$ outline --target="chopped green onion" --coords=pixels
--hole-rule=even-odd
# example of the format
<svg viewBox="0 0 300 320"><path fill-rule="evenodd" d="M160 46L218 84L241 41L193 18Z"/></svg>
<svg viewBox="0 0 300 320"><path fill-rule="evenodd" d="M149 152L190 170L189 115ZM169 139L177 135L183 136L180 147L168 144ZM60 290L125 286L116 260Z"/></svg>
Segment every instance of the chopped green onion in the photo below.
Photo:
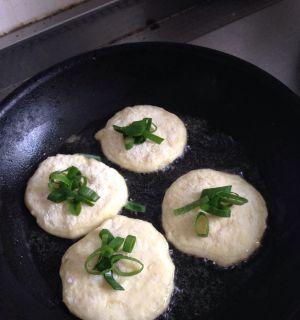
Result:
<svg viewBox="0 0 300 320"><path fill-rule="evenodd" d="M108 272L103 275L105 280L106 280L109 285L115 290L124 290L124 288L115 280L113 276L113 272L111 271Z"/></svg>
<svg viewBox="0 0 300 320"><path fill-rule="evenodd" d="M147 124L144 118L143 120L137 121L132 122L131 124L125 127L123 127L123 132L126 136L135 137L142 135L143 135L144 132L146 128Z"/></svg>
<svg viewBox="0 0 300 320"><path fill-rule="evenodd" d="M145 129L146 131L150 131L151 130L151 126L155 124L152 124L152 118L145 118L142 120L144 120L146 124Z"/></svg>
<svg viewBox="0 0 300 320"><path fill-rule="evenodd" d="M54 172L50 174L50 177L49 177L52 182L56 184L61 183L63 183L68 186L71 184L71 180L65 175L61 173L57 172Z"/></svg>
<svg viewBox="0 0 300 320"><path fill-rule="evenodd" d="M88 187L86 186L82 186L79 190L79 195L80 195L86 199L90 201L95 202L99 199L99 195L94 191Z"/></svg>
<svg viewBox="0 0 300 320"><path fill-rule="evenodd" d="M135 121L130 124L126 126L122 127L115 125L113 125L114 130L122 134L124 139L124 145L126 150L130 150L135 145L139 144L144 143L147 139L155 143L160 144L164 139L152 133L157 130L157 126L152 122L152 118L145 118L139 121Z"/></svg>
<svg viewBox="0 0 300 320"><path fill-rule="evenodd" d="M112 265L111 258L108 256L100 256L98 261L94 268L92 269L99 271L102 275L107 272L111 270L112 269Z"/></svg>
<svg viewBox="0 0 300 320"><path fill-rule="evenodd" d="M119 250L122 245L124 241L124 238L120 237L115 237L114 239L109 242L109 246L115 251Z"/></svg>
<svg viewBox="0 0 300 320"><path fill-rule="evenodd" d="M80 195L76 195L76 199L77 201L81 201L81 202L86 204L87 205L91 207L95 205L95 203L91 201Z"/></svg>
<svg viewBox="0 0 300 320"><path fill-rule="evenodd" d="M78 153L78 155L81 155L85 157L90 159L94 159L100 162L102 161L101 157L97 155L82 153Z"/></svg>
<svg viewBox="0 0 300 320"><path fill-rule="evenodd" d="M211 213L209 214L221 217L229 217L231 216L231 212L230 208L221 208L213 207L209 207L209 210L208 208L207 213Z"/></svg>
<svg viewBox="0 0 300 320"><path fill-rule="evenodd" d="M217 216L226 218L231 216L231 211L230 207L233 205L242 205L248 202L248 200L231 191L232 186L224 186L222 187L208 188L203 190L199 199L183 207L179 208L173 210L175 215L184 214L192 210L199 208L203 211L199 213L196 219L195 226L197 234L201 236L207 236L208 232L208 220L205 214L206 213ZM207 233L201 231L206 230L207 226ZM204 222L207 220L207 223Z"/></svg>
<svg viewBox="0 0 300 320"><path fill-rule="evenodd" d="M126 150L129 150L133 147L135 143L135 139L132 137L126 136L124 139L124 145Z"/></svg>
<svg viewBox="0 0 300 320"><path fill-rule="evenodd" d="M105 245L111 242L114 238L114 237L108 229L102 229L99 234L100 239L101 239L103 244ZM104 240L105 238L106 236L106 241Z"/></svg>
<svg viewBox="0 0 300 320"><path fill-rule="evenodd" d="M120 133L123 133L123 127L117 126L118 125L113 125L114 130Z"/></svg>
<svg viewBox="0 0 300 320"><path fill-rule="evenodd" d="M158 136L153 134L154 133L149 132L145 132L144 135L144 137L156 143L157 144L161 144L164 140L165 139Z"/></svg>
<svg viewBox="0 0 300 320"><path fill-rule="evenodd" d="M133 276L141 272L143 272L142 271L144 267L143 263L139 260L138 259L122 255L123 254L119 254L112 257L112 262L113 266L112 268L113 272L120 276ZM126 272L122 271L116 264L116 263L121 260L127 260L132 261L138 263L141 267L138 269L132 271Z"/></svg>
<svg viewBox="0 0 300 320"><path fill-rule="evenodd" d="M157 126L153 123L151 123L151 126L149 131L152 133L156 131L157 130Z"/></svg>
<svg viewBox="0 0 300 320"><path fill-rule="evenodd" d="M99 248L93 252L93 253L88 256L85 262L85 265L84 265L86 272L92 274L96 275L100 275L102 273L97 270L91 267L90 266L91 261L96 257L100 258L98 257L101 255L100 248Z"/></svg>
<svg viewBox="0 0 300 320"><path fill-rule="evenodd" d="M56 190L52 191L48 196L47 199L51 201L56 203L60 203L66 200L68 196L63 190Z"/></svg>
<svg viewBox="0 0 300 320"><path fill-rule="evenodd" d="M219 187L203 189L201 195L201 197L208 196L210 198L215 195L215 194L220 192L224 192L228 193L232 191L231 190L232 186L222 186L224 187Z"/></svg>
<svg viewBox="0 0 300 320"><path fill-rule="evenodd" d="M195 226L196 234L201 237L207 237L209 232L209 222L207 217L204 212L199 212L197 216L195 222Z"/></svg>
<svg viewBox="0 0 300 320"><path fill-rule="evenodd" d="M56 203L60 203L66 201L69 212L73 215L79 216L82 208L82 202L90 206L94 206L95 202L99 199L99 195L93 190L87 187L87 177L83 176L78 168L74 166L72 166L62 171L55 171L50 174L49 177L48 187L50 191L50 193L47 198L49 200Z"/></svg>
<svg viewBox="0 0 300 320"><path fill-rule="evenodd" d="M205 197L201 198L200 199L193 202L185 206L180 208L174 209L174 214L176 215L180 215L188 212L192 210L200 207L208 203L209 199L206 195Z"/></svg>
<svg viewBox="0 0 300 320"><path fill-rule="evenodd" d="M128 201L124 207L126 209L130 211L137 212L146 212L146 206L143 205L136 202L130 201Z"/></svg>
<svg viewBox="0 0 300 320"><path fill-rule="evenodd" d="M123 251L129 253L131 253L135 245L136 241L136 237L131 235L128 235L125 240L123 247Z"/></svg>
<svg viewBox="0 0 300 320"><path fill-rule="evenodd" d="M147 139L143 136L140 136L132 138L134 139L134 144L141 144L145 142L146 140ZM126 139L125 137L124 140L124 144L126 140ZM126 149L126 144L125 147Z"/></svg>
<svg viewBox="0 0 300 320"><path fill-rule="evenodd" d="M101 255L105 257L108 257L112 255L115 251L113 248L108 245L105 245L101 247Z"/></svg>
<svg viewBox="0 0 300 320"><path fill-rule="evenodd" d="M76 177L80 177L81 176L81 172L80 171L77 167L73 166L69 167L67 170L62 171L64 172L66 171L67 173L67 178L71 180L72 180Z"/></svg>
<svg viewBox="0 0 300 320"><path fill-rule="evenodd" d="M249 201L245 198L241 197L238 195L231 192L232 193L223 193L223 192L219 194L221 201L236 205L242 205L248 202Z"/></svg>
<svg viewBox="0 0 300 320"><path fill-rule="evenodd" d="M209 202L205 203L201 203L199 206L199 208L203 211L207 212L208 209L209 211L210 206Z"/></svg>
<svg viewBox="0 0 300 320"><path fill-rule="evenodd" d="M71 214L77 216L80 214L81 210L82 207L81 202L73 200L69 200L67 201L68 205L68 208Z"/></svg>
<svg viewBox="0 0 300 320"><path fill-rule="evenodd" d="M209 205L215 207L219 207L220 201L221 200L218 193L215 193L217 194L212 195L209 202Z"/></svg>
<svg viewBox="0 0 300 320"><path fill-rule="evenodd" d="M94 275L103 275L104 278L111 287L116 290L124 290L114 278L113 275L114 273L120 276L133 276L139 273L143 270L144 266L142 262L137 259L132 257L126 256L117 252L121 247L123 243L122 251L131 253L136 241L136 236L128 235L125 240L121 237L114 237L108 229L103 229L99 232L99 236L102 242L101 247L97 249L92 253L88 256L85 262L84 267L87 273ZM122 271L117 264L120 260L125 260L134 262L140 265L140 267L134 270L130 271ZM94 260L93 266L91 265Z"/></svg>

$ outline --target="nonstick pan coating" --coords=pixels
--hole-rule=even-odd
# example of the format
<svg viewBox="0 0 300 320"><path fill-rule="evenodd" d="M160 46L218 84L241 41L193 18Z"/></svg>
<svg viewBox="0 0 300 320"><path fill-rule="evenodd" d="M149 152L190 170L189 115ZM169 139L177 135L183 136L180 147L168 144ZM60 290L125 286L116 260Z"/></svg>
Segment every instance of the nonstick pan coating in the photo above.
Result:
<svg viewBox="0 0 300 320"><path fill-rule="evenodd" d="M299 140L300 106L299 99L282 84L261 70L236 58L206 48L170 43L141 43L105 48L73 58L40 74L18 89L0 105L0 261L0 314L2 319L75 319L62 303L60 278L58 272L62 255L74 241L54 237L41 230L25 207L23 199L26 182L43 159L58 153L87 153L100 154L104 162L118 169L127 180L131 198L148 206L146 214L136 214L123 211L122 214L151 221L161 232L161 203L166 188L183 173L196 168L213 168L242 175L260 191L266 199L269 212L268 227L259 250L247 261L227 269L221 268L209 261L186 255L170 246L176 269L175 289L169 309L158 319L298 319L300 303L300 212L298 203L300 198L300 155ZM150 104L160 106L179 115L186 123L189 136L185 155L163 171L150 174L136 174L122 169L106 160L93 136L118 109L134 104Z"/></svg>

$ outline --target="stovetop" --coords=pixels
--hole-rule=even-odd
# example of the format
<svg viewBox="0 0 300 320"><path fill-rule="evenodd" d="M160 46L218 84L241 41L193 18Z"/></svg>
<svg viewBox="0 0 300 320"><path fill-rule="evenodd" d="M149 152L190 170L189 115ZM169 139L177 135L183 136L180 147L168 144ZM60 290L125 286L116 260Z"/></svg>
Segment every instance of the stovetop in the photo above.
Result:
<svg viewBox="0 0 300 320"><path fill-rule="evenodd" d="M141 41L172 41L188 43L209 47L232 54L256 65L265 70L280 80L300 96L300 0L233 0L229 1L205 0L113 0L90 0L69 10L30 25L0 38L0 101L18 86L30 77L54 64L81 53L104 46L121 43Z"/></svg>

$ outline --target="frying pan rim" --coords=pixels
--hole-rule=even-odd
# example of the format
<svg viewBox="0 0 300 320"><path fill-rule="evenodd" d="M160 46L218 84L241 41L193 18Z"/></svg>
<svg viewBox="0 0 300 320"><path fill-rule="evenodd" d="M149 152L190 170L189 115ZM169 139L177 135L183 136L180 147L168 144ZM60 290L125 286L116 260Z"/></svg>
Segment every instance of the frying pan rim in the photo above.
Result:
<svg viewBox="0 0 300 320"><path fill-rule="evenodd" d="M216 60L231 64L237 69L243 69L249 73L260 74L260 78L266 80L271 85L279 88L283 94L287 96L300 106L300 97L283 83L266 71L251 63L240 58L224 52L206 47L183 43L159 41L154 41L152 42L137 42L113 45L103 47L74 56L60 62L38 73L24 82L0 102L0 120L8 110L14 106L14 102L19 100L23 96L29 93L41 84L63 71L81 63L81 61L85 61L89 58L117 52L117 51L143 49L151 49L156 50L161 48L179 50L198 54L211 60Z"/></svg>
<svg viewBox="0 0 300 320"><path fill-rule="evenodd" d="M74 56L56 64L42 71L30 78L12 92L4 99L0 103L0 123L7 112L14 107L15 103L41 85L64 71L87 61L94 56L99 57L116 53L125 50L132 51L144 49L153 50L176 50L184 55L192 54L197 55L203 59L214 60L224 64L229 65L236 69L244 71L247 74L251 74L255 75L266 82L270 86L279 90L282 96L286 97L292 102L292 106L300 106L300 97L279 80L264 70L245 60L223 52L205 47L188 44L172 42L163 42L158 41L154 42L139 42L122 44L109 46L90 51ZM2 236L0 233L0 260L6 265L5 251L2 248Z"/></svg>

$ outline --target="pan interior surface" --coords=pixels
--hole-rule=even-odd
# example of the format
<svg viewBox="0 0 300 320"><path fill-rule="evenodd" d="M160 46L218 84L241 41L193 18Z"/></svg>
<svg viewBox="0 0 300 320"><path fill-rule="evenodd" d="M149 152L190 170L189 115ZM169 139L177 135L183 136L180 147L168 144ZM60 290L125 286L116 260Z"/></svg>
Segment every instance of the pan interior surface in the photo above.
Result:
<svg viewBox="0 0 300 320"><path fill-rule="evenodd" d="M211 168L241 175L261 192L267 203L269 213L268 226L260 248L249 260L227 269L221 268L211 262L183 254L170 245L171 255L176 266L175 289L169 308L159 319L260 319L263 315L268 319L293 319L300 305L299 285L300 255L300 222L298 204L300 186L299 115L299 99L280 83L262 71L238 59L204 48L175 44L146 43L118 46L103 49L74 58L39 75L18 90L0 106L0 180L1 184L0 211L0 274L2 286L0 304L5 316L10 319L75 319L62 304L59 270L62 255L74 241L54 237L41 230L25 207L23 198L27 181L42 160L58 153L87 153L100 155L105 163L117 169L126 178L131 199L147 205L147 213L137 214L123 210L122 214L152 222L157 229L163 232L161 224L161 204L165 191L178 177L192 169ZM148 104L160 106L180 116L188 129L188 144L184 156L178 159L165 170L149 174L136 174L118 167L104 157L94 135L116 111L135 104Z"/></svg>

